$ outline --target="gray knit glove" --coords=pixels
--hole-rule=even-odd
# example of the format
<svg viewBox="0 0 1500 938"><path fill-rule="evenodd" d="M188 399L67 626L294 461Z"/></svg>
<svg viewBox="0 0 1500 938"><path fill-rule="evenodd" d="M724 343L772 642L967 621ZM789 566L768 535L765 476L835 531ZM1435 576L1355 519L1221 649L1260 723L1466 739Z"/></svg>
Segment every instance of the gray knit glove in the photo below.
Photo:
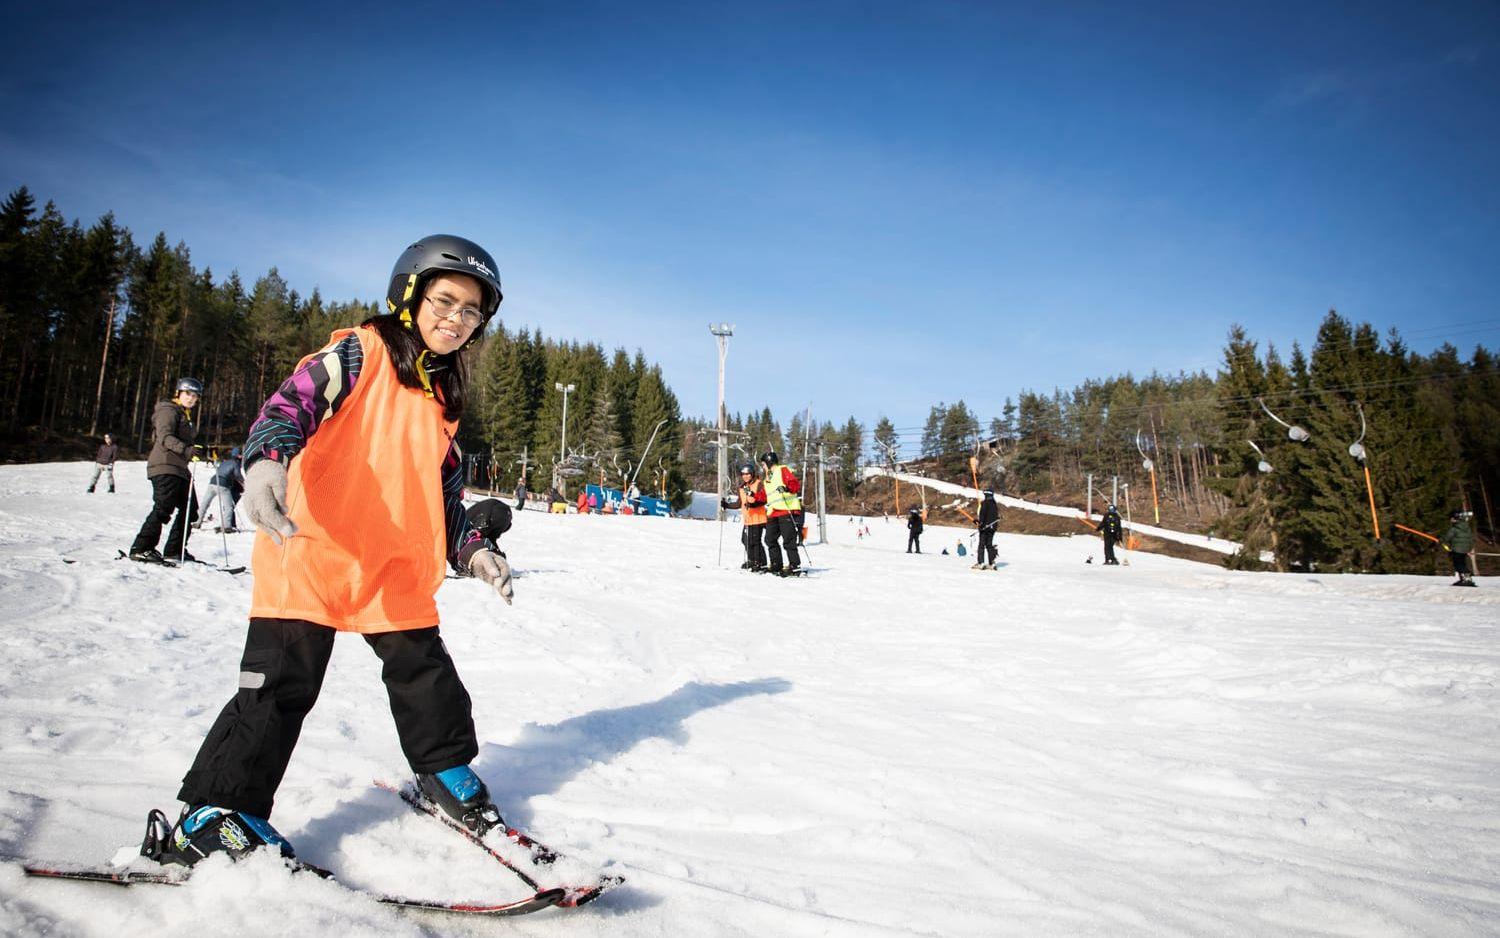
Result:
<svg viewBox="0 0 1500 938"><path fill-rule="evenodd" d="M297 533L297 527L287 516L286 498L288 485L286 468L274 459L265 458L255 462L244 474L244 492L240 502L252 523L270 536L274 543L281 545L284 537L289 537Z"/></svg>
<svg viewBox="0 0 1500 938"><path fill-rule="evenodd" d="M512 603L513 592L511 568L503 555L487 550L478 550L469 559L469 569L473 576L480 579L493 588L498 595L508 604Z"/></svg>

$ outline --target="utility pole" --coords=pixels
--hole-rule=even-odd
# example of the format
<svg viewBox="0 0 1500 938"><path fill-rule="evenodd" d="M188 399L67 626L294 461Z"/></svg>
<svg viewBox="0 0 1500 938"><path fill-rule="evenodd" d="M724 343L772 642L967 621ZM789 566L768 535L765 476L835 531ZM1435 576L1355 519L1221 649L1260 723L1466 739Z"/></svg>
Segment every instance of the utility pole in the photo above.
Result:
<svg viewBox="0 0 1500 938"><path fill-rule="evenodd" d="M566 459L567 450L566 441L568 395L575 390L575 385L571 384L564 385L559 382L555 382L555 388L563 393L563 402L560 451L558 466L560 466ZM554 473L554 486L558 481L558 474L555 468Z"/></svg>
<svg viewBox="0 0 1500 938"><path fill-rule="evenodd" d="M719 323L709 325L711 334L716 338L718 354L718 395L716 492L718 501L717 518L722 524L725 510L723 504L728 468L725 440L727 428L727 414L725 404L725 366L728 340L733 334L733 324Z"/></svg>
<svg viewBox="0 0 1500 938"><path fill-rule="evenodd" d="M520 459L515 461L521 465L521 477L520 481L524 484L528 477L529 453L529 444L524 446L522 455Z"/></svg>
<svg viewBox="0 0 1500 938"><path fill-rule="evenodd" d="M1086 497L1086 517L1092 521L1092 497L1093 493L1092 478L1092 473L1086 474L1086 486L1087 490Z"/></svg>
<svg viewBox="0 0 1500 938"><path fill-rule="evenodd" d="M96 435L99 415L102 403L102 391L105 378L108 353L116 309L116 298L112 296L107 318L99 376L96 392L96 399L90 431L90 436Z"/></svg>
<svg viewBox="0 0 1500 938"><path fill-rule="evenodd" d="M825 442L820 439L817 444L818 448L818 510L819 544L827 543L826 530L826 508L825 465Z"/></svg>

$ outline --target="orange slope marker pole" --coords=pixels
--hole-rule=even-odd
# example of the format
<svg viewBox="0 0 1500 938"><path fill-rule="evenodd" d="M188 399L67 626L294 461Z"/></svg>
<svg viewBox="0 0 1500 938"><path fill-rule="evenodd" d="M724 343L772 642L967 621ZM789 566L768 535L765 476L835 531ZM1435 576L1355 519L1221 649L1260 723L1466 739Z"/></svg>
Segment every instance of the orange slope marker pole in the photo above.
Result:
<svg viewBox="0 0 1500 938"><path fill-rule="evenodd" d="M1437 544L1441 540L1434 535L1412 528L1403 525L1395 522L1394 527L1429 540Z"/></svg>
<svg viewBox="0 0 1500 938"><path fill-rule="evenodd" d="M1372 523L1375 539L1380 540L1381 536L1370 474L1367 462L1363 467L1372 518Z"/></svg>

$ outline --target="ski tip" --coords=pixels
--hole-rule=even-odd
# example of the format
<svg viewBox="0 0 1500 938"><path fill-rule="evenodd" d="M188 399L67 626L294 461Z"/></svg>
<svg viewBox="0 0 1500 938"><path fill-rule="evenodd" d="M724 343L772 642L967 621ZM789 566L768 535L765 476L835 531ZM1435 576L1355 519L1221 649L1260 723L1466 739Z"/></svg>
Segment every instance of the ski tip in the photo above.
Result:
<svg viewBox="0 0 1500 938"><path fill-rule="evenodd" d="M616 888L625 882L624 877L616 875L602 877L597 884L587 887L582 887L566 890L566 896L556 903L560 908L575 908L593 901L605 893Z"/></svg>

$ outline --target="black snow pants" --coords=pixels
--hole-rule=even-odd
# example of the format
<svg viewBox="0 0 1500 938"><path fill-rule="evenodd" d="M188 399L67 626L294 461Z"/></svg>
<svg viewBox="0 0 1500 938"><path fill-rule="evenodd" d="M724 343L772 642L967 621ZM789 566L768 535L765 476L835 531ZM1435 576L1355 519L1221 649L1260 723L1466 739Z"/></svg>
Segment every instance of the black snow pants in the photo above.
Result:
<svg viewBox="0 0 1500 938"><path fill-rule="evenodd" d="M742 538L746 552L746 558L752 570L758 570L766 567L766 556L764 540L766 524L747 525L743 527Z"/></svg>
<svg viewBox="0 0 1500 938"><path fill-rule="evenodd" d="M182 552L188 537L187 525L198 519L197 499L189 479L169 474L162 474L150 477L153 489L153 508L142 525L131 547L132 552L157 548L163 526L171 524L166 545L161 553L168 559L176 559Z"/></svg>
<svg viewBox="0 0 1500 938"><path fill-rule="evenodd" d="M914 530L910 530L906 552L912 553L914 548L916 553L921 553L920 548L920 531Z"/></svg>
<svg viewBox="0 0 1500 938"><path fill-rule="evenodd" d="M1116 540L1105 534L1104 539L1104 553L1105 557L1104 564L1118 565L1118 562L1115 555L1114 548Z"/></svg>
<svg viewBox="0 0 1500 938"><path fill-rule="evenodd" d="M979 532L979 543L978 556L979 562L993 565L997 558L997 551L994 543L995 531L992 527Z"/></svg>
<svg viewBox="0 0 1500 938"><path fill-rule="evenodd" d="M331 628L302 620L251 618L240 670L238 691L224 707L203 742L177 798L188 805L213 804L268 818L305 718L317 700L337 632ZM362 636L384 663L382 673L403 754L414 772L430 774L470 763L478 752L470 699L435 627L423 629L369 634Z"/></svg>
<svg viewBox="0 0 1500 938"><path fill-rule="evenodd" d="M782 545L786 552L786 569L795 570L800 567L799 542L798 531L794 517L789 514L769 517L765 529L765 539L768 556L768 566L771 571L779 571L783 568Z"/></svg>

